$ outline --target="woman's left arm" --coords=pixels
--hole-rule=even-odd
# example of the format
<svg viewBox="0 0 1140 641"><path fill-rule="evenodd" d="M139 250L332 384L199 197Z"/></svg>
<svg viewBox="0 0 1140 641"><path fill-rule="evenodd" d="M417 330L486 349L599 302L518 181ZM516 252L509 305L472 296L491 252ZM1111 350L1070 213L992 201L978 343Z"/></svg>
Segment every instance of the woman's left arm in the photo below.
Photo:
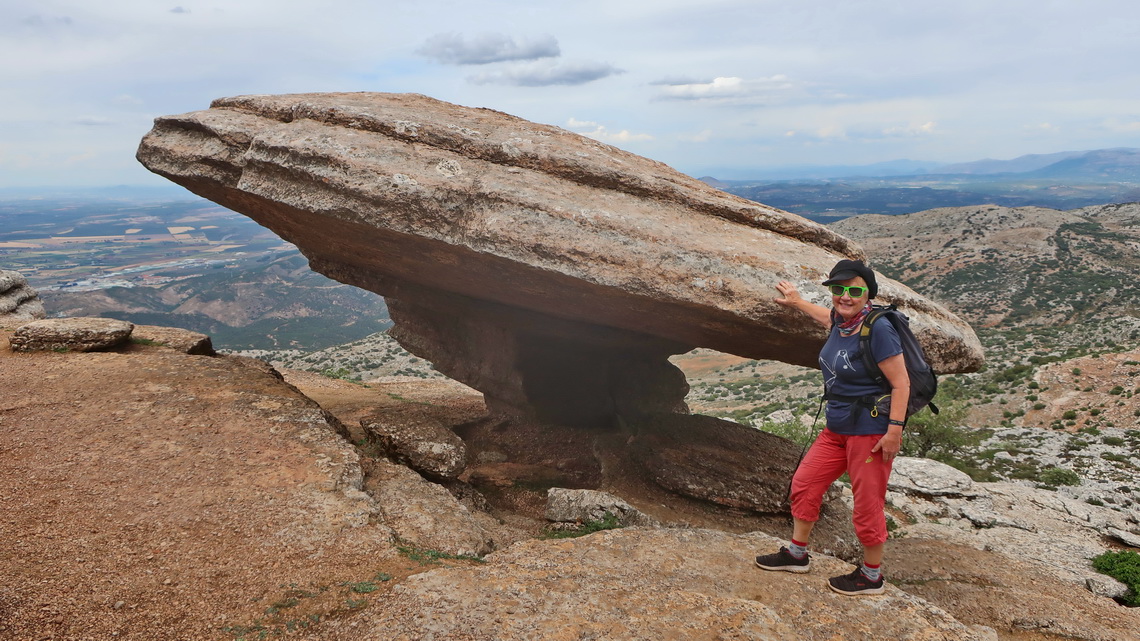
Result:
<svg viewBox="0 0 1140 641"><path fill-rule="evenodd" d="M890 420L901 424L889 424L887 433L873 447L872 452L882 449L884 461L890 461L897 455L901 447L903 429L901 423L905 422L910 393L909 376L907 371L903 354L900 353L878 362L880 369L890 384L891 388L891 403L889 415Z"/></svg>

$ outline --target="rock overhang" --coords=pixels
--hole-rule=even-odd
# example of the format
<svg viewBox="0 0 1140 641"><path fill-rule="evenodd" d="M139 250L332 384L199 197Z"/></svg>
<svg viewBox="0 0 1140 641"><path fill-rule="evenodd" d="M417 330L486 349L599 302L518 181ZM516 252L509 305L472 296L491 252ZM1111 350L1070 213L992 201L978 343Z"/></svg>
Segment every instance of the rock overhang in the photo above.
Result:
<svg viewBox="0 0 1140 641"><path fill-rule="evenodd" d="M399 300L457 300L485 309L518 311L522 330L541 335L549 324L560 337L580 326L614 341L646 339L673 353L700 346L743 356L812 366L826 333L774 302L776 282L787 279L823 305L829 302L818 284L838 258L865 258L861 247L827 228L794 215L722 192L661 164L555 127L536 124L491 110L467 108L412 94L355 93L245 96L215 100L208 110L158 118L140 145L137 157L147 168L215 202L246 215L298 246L319 273ZM905 310L938 373L974 371L983 363L980 345L969 326L942 306L885 277L880 279L880 298Z"/></svg>

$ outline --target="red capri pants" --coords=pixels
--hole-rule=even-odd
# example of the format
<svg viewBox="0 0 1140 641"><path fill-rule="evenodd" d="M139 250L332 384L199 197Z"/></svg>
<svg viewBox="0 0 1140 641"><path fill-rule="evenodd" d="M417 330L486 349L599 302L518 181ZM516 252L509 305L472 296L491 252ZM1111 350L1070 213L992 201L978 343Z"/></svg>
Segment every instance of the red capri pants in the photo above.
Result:
<svg viewBox="0 0 1140 641"><path fill-rule="evenodd" d="M794 475L791 489L792 515L797 519L814 522L818 520L822 499L829 486L846 471L851 479L854 498L853 522L856 534L863 545L869 547L884 543L888 537L884 511L885 495L892 464L883 460L881 450L872 454L871 450L883 435L842 435L825 428L821 431Z"/></svg>

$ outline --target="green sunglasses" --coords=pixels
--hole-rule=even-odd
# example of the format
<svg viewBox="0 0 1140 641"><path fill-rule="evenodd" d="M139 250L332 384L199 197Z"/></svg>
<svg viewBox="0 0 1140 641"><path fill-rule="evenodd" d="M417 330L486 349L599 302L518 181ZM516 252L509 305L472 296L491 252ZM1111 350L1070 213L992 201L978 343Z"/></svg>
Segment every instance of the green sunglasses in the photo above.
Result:
<svg viewBox="0 0 1140 641"><path fill-rule="evenodd" d="M847 294L852 298L861 298L867 293L868 288L864 286L854 286L830 285L829 289L832 295L838 297Z"/></svg>

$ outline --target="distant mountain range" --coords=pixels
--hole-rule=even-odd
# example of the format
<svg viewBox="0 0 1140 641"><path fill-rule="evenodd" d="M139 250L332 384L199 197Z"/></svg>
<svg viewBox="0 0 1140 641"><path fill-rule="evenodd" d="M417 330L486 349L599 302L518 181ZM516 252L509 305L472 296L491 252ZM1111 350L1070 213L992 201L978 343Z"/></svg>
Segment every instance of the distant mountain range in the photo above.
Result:
<svg viewBox="0 0 1140 641"><path fill-rule="evenodd" d="M1108 149L1024 155L1010 160L985 159L971 162L950 164L902 159L863 165L803 166L761 170L756 170L750 179L719 180L709 175L700 180L732 183L750 180L844 180L882 178L952 177L1007 176L1020 175L1031 178L1073 178L1088 182L1105 181L1117 181L1140 182L1140 148L1114 148ZM733 170L732 174L739 175L744 170Z"/></svg>
<svg viewBox="0 0 1140 641"><path fill-rule="evenodd" d="M1099 205L1140 201L1140 148L1120 148L1024 156L1010 160L986 160L941 166L919 165L908 160L862 167L816 168L814 174L782 179L723 180L705 176L701 180L727 192L826 223L854 215L869 214L903 214L936 208L991 204L1010 207L1032 206L1063 210ZM893 174L875 173L895 169Z"/></svg>

